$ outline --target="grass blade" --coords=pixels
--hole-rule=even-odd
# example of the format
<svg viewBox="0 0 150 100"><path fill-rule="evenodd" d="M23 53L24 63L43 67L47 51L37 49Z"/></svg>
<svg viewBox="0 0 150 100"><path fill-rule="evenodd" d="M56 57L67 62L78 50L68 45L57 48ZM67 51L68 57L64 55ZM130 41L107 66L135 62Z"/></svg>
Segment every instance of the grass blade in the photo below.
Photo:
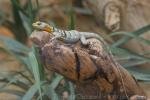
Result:
<svg viewBox="0 0 150 100"><path fill-rule="evenodd" d="M3 72L0 73L0 75L2 77L2 79L0 79L0 82L6 83L3 85L0 86L0 91L2 89L9 86L9 85L14 85L23 89L23 90L27 90L30 87L28 86L30 84L23 82L24 81L18 80L18 78L17 77L20 75L18 73L15 73L10 75L6 75L5 74L3 75ZM4 73L5 73L5 72Z"/></svg>
<svg viewBox="0 0 150 100"><path fill-rule="evenodd" d="M69 30L74 30L75 28L75 13L73 7L71 7L71 9L69 13L70 21L69 26Z"/></svg>
<svg viewBox="0 0 150 100"><path fill-rule="evenodd" d="M30 64L32 68L33 74L37 85L40 96L41 100L42 100L41 86L40 81L40 73L37 60L34 54L34 51L33 53L34 49L32 52L29 53L29 58Z"/></svg>
<svg viewBox="0 0 150 100"><path fill-rule="evenodd" d="M35 84L30 87L30 88L23 97L22 100L32 100L32 98L34 95L38 90L38 84L36 82Z"/></svg>
<svg viewBox="0 0 150 100"><path fill-rule="evenodd" d="M21 12L19 12L20 16L22 20L23 26L24 27L26 31L28 36L30 36L30 35L32 31L31 27L30 26L32 25L29 25L30 21L28 17L26 16Z"/></svg>
<svg viewBox="0 0 150 100"><path fill-rule="evenodd" d="M0 35L0 42L1 40L4 45L2 48L6 50L6 51L12 55L18 59L16 60L18 60L23 64L24 64L29 72L31 71L31 68L29 63L27 62L29 61L28 58L28 53L32 50L21 43L15 40L2 35Z"/></svg>
<svg viewBox="0 0 150 100"><path fill-rule="evenodd" d="M56 74L57 75L55 79L53 81L50 86L53 88L51 89L56 89L56 88L60 82L63 78L63 76Z"/></svg>
<svg viewBox="0 0 150 100"><path fill-rule="evenodd" d="M34 30L32 28L32 24L35 18L35 14L34 14L31 0L28 0L29 4L28 2L28 7L29 19L29 27L32 29L30 30ZM30 34L31 34L31 33L30 32Z"/></svg>
<svg viewBox="0 0 150 100"><path fill-rule="evenodd" d="M113 44L114 47L118 47L123 45L129 41L129 40L133 38L126 36L123 37L117 41L116 40L115 44ZM138 36L150 30L150 25L147 25L141 28L136 31L135 31L131 33L135 35Z"/></svg>
<svg viewBox="0 0 150 100"><path fill-rule="evenodd" d="M75 90L73 85L70 81L69 84L70 89L69 87L70 90L70 93L69 100L75 100Z"/></svg>
<svg viewBox="0 0 150 100"><path fill-rule="evenodd" d="M150 62L150 58L146 57L145 57L142 55L137 54L133 52L129 51L125 49L114 47L112 47L110 48L113 54L117 56L118 56L119 59L117 59L120 63L122 66L127 67L132 67L138 65L144 64L145 63Z"/></svg>
<svg viewBox="0 0 150 100"><path fill-rule="evenodd" d="M129 68L127 68L128 71L132 74L133 74L136 79L139 80L147 82L150 82L150 73L148 74L149 73L145 74L147 73L142 73L142 72L137 69L139 68L134 68L134 70Z"/></svg>
<svg viewBox="0 0 150 100"><path fill-rule="evenodd" d="M148 61L140 59L138 60L139 59L134 60L136 59L132 60L132 59L126 62L127 63L122 64L125 68L130 67L131 67L143 64L149 62L150 62L150 60Z"/></svg>
<svg viewBox="0 0 150 100"><path fill-rule="evenodd" d="M21 98L24 94L24 92L12 89L2 89L4 90L0 90L0 93L8 93L16 95L20 97Z"/></svg>
<svg viewBox="0 0 150 100"><path fill-rule="evenodd" d="M114 55L121 57L121 56L124 57L128 57L130 59L140 59L148 61L150 61L150 58L146 57L143 56L133 52L129 51L128 50L116 47L110 47L110 49Z"/></svg>
<svg viewBox="0 0 150 100"><path fill-rule="evenodd" d="M59 98L55 90L58 85L63 78L63 76L57 75L56 77L48 87L46 94L47 96L53 100L59 100Z"/></svg>
<svg viewBox="0 0 150 100"><path fill-rule="evenodd" d="M41 81L45 80L45 77L44 66L41 61L42 60L39 60L43 58L40 58L40 53L39 55L40 51L40 50L36 48L34 49L35 53L35 57L36 56L39 67L40 73L40 77Z"/></svg>
<svg viewBox="0 0 150 100"><path fill-rule="evenodd" d="M8 49L13 52L21 53L25 53L26 54L30 52L31 50L31 49L19 42L15 40L2 35L0 35L0 42L1 40L4 44L6 48L4 49Z"/></svg>
<svg viewBox="0 0 150 100"><path fill-rule="evenodd" d="M146 44L150 45L150 40L147 40L141 37L135 35L135 34L128 32L116 32L112 34L109 36L121 35L125 35L131 38L134 38L144 43L145 44Z"/></svg>
<svg viewBox="0 0 150 100"><path fill-rule="evenodd" d="M21 9L19 0L11 0L12 7L12 11L14 16L13 17L15 23L14 28L18 30L13 30L16 32L13 32L16 37L18 41L25 43L27 38L27 35L23 26L21 17L20 16L19 11L20 13L20 7Z"/></svg>

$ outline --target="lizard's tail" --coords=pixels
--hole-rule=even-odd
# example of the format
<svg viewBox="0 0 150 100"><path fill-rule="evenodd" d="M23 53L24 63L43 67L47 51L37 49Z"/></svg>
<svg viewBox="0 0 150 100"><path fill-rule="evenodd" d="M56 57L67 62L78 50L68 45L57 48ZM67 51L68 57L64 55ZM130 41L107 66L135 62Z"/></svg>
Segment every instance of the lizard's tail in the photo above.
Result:
<svg viewBox="0 0 150 100"><path fill-rule="evenodd" d="M80 32L80 34L84 36L88 39L89 38L95 38L99 40L103 40L103 38L99 35L95 33L87 32Z"/></svg>
<svg viewBox="0 0 150 100"><path fill-rule="evenodd" d="M86 38L86 39L91 38L95 38L98 39L103 45L105 50L106 49L109 53L110 51L109 46L108 45L103 38L99 35L95 33L87 32L80 32L80 34L85 36Z"/></svg>

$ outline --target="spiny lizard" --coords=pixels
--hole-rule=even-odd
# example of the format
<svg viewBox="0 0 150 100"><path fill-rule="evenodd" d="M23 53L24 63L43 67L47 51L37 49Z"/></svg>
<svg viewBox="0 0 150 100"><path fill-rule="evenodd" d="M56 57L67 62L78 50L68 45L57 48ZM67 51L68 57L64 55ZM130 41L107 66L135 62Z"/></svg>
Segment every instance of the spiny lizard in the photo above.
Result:
<svg viewBox="0 0 150 100"><path fill-rule="evenodd" d="M101 41L102 39L98 34L87 32L80 32L75 30L67 31L61 30L51 26L51 25L48 24L44 22L38 21L32 24L32 25L35 30L41 31L45 31L50 33L54 35L54 39L55 38L59 40L61 40L68 43L74 43L79 41L80 40L83 45L87 45L88 43L86 39L93 38L95 38L99 40L102 42L104 41Z"/></svg>

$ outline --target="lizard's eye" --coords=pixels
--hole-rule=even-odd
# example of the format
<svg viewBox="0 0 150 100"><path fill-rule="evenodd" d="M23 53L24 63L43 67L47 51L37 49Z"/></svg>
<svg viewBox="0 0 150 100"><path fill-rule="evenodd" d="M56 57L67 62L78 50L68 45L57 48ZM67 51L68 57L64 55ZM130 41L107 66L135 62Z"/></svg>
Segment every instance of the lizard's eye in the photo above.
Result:
<svg viewBox="0 0 150 100"><path fill-rule="evenodd" d="M37 25L41 25L40 21L38 24L37 22Z"/></svg>

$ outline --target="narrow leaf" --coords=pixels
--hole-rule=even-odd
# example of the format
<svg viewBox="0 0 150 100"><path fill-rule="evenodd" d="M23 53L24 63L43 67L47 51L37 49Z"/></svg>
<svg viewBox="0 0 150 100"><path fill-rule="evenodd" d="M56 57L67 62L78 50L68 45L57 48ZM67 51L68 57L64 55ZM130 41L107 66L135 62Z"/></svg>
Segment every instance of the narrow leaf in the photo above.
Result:
<svg viewBox="0 0 150 100"><path fill-rule="evenodd" d="M56 78L52 81L51 86L54 90L55 89L63 78L63 76L57 74Z"/></svg>
<svg viewBox="0 0 150 100"><path fill-rule="evenodd" d="M137 80L145 81L149 82L148 81L150 82L150 74L146 74L139 71L137 70L139 69L133 69L135 70L130 69L126 69L131 73L132 73Z"/></svg>
<svg viewBox="0 0 150 100"><path fill-rule="evenodd" d="M133 52L129 51L128 50L116 47L110 47L110 49L114 55L116 55L120 57L128 57L130 59L141 59L150 61L150 58L146 57L143 56Z"/></svg>
<svg viewBox="0 0 150 100"><path fill-rule="evenodd" d="M71 9L69 13L70 18L69 29L70 30L74 30L75 28L75 13L73 8L71 6Z"/></svg>
<svg viewBox="0 0 150 100"><path fill-rule="evenodd" d="M34 95L38 90L38 84L37 83L33 85L30 87L30 88L23 97L22 100L32 100L32 98Z"/></svg>
<svg viewBox="0 0 150 100"><path fill-rule="evenodd" d="M127 62L122 64L124 67L131 67L143 64L149 62L150 62L150 61L144 60L140 60L142 59L138 60L128 60Z"/></svg>
<svg viewBox="0 0 150 100"><path fill-rule="evenodd" d="M75 90L73 85L70 81L69 83L70 94L69 99L70 100L75 100Z"/></svg>
<svg viewBox="0 0 150 100"><path fill-rule="evenodd" d="M133 38L126 36L123 37L117 41L116 40L115 44L113 44L114 47L118 47L125 44L126 43L131 39ZM134 35L138 36L150 30L150 25L147 25L141 28L136 31L132 32Z"/></svg>
<svg viewBox="0 0 150 100"><path fill-rule="evenodd" d="M31 49L26 46L15 40L2 35L0 35L0 42L1 40L4 44L6 48L4 49L8 49L14 52L22 53L26 53L25 54L31 51Z"/></svg>
<svg viewBox="0 0 150 100"><path fill-rule="evenodd" d="M24 92L18 90L10 89L2 89L4 90L0 90L0 93L6 93L13 94L19 96L20 99L24 94Z"/></svg>
<svg viewBox="0 0 150 100"><path fill-rule="evenodd" d="M19 12L21 18L23 23L23 25L26 31L28 36L30 36L30 35L32 31L32 30L29 24L30 24L30 19L21 12Z"/></svg>
<svg viewBox="0 0 150 100"><path fill-rule="evenodd" d="M32 68L34 77L37 85L38 89L41 99L42 100L42 96L40 82L40 74L39 70L38 63L35 56L33 52L34 50L33 51L29 53L29 56L30 64Z"/></svg>
<svg viewBox="0 0 150 100"><path fill-rule="evenodd" d="M54 79L50 85L49 84L46 92L46 95L53 100L59 100L59 98L55 90L58 85L63 78L63 76L57 75L55 79Z"/></svg>
<svg viewBox="0 0 150 100"><path fill-rule="evenodd" d="M129 37L134 38L144 43L145 44L146 44L150 45L150 41L143 38L135 35L135 34L128 32L116 32L112 34L111 35L111 36L120 35L125 35Z"/></svg>

